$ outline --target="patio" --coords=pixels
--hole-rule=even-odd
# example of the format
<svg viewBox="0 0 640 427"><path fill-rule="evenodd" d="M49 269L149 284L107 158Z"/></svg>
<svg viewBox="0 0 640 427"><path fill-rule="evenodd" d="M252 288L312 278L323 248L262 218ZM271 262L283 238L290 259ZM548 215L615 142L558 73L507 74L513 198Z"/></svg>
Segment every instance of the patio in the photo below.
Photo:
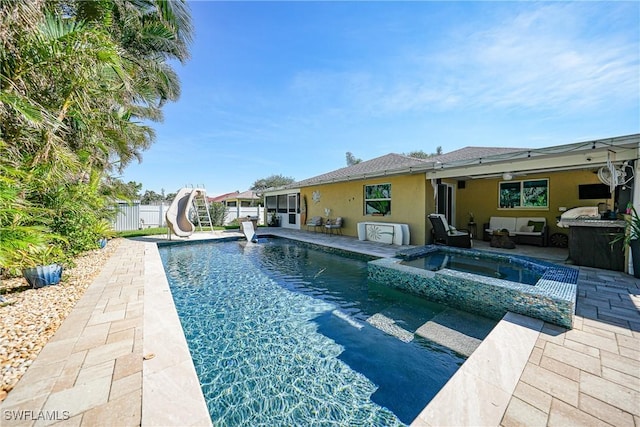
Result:
<svg viewBox="0 0 640 427"><path fill-rule="evenodd" d="M142 238L124 242L83 296L77 306L1 406L3 425L154 425L211 425L155 244L168 243L163 235L157 238ZM640 425L640 281L622 273L581 267L574 329L569 331L552 325L511 318L502 321L447 385L415 421L413 425ZM398 247L348 237L277 228L260 228L258 232L381 257L393 256ZM520 245L516 249L507 251L559 262L566 258L566 250ZM235 233L196 233L191 240L214 239L239 235ZM487 242L474 241L475 249L490 249ZM483 359L494 362L485 370ZM520 347L517 354L502 351Z"/></svg>

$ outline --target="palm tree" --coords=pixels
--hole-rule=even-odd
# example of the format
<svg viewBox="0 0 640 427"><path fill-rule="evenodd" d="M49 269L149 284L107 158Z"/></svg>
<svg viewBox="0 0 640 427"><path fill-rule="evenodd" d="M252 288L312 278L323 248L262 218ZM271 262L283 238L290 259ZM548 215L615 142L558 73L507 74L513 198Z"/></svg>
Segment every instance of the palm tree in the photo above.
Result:
<svg viewBox="0 0 640 427"><path fill-rule="evenodd" d="M54 208L61 213L58 217L75 221L79 215L91 224L98 220L97 209L84 209L72 203L77 194L88 195L84 203L98 209L110 193L107 176L113 168L121 170L134 159L140 159L142 151L150 146L155 136L152 128L144 122L162 120L162 106L168 101L177 99L180 93L179 80L167 61L171 59L187 60L192 31L188 10L184 1L150 0L53 1L49 0L0 0L0 145L2 149L0 167L31 172L20 176L21 184L34 190L24 194L24 201L43 208ZM68 223L57 224L61 231L73 232ZM23 222L37 224L35 217ZM23 212L25 205L15 204Z"/></svg>

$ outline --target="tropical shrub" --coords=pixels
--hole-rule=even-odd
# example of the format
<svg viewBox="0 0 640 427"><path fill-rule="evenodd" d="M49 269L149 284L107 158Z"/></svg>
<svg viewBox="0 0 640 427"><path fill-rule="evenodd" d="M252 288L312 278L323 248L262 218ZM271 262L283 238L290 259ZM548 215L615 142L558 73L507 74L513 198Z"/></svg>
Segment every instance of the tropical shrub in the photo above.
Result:
<svg viewBox="0 0 640 427"><path fill-rule="evenodd" d="M35 0L31 1L0 1L0 270L16 271L24 264L71 255L97 247L98 239L109 234L110 203L120 196L118 180L111 177L111 173L121 171L152 143L155 131L145 123L162 120L162 105L179 97L180 88L177 76L167 61L174 59L184 62L188 59L192 28L185 0L105 0L95 1L73 0Z"/></svg>
<svg viewBox="0 0 640 427"><path fill-rule="evenodd" d="M226 218L226 208L224 203L218 202L213 202L209 204L209 213L212 221L212 225L217 226L223 226Z"/></svg>

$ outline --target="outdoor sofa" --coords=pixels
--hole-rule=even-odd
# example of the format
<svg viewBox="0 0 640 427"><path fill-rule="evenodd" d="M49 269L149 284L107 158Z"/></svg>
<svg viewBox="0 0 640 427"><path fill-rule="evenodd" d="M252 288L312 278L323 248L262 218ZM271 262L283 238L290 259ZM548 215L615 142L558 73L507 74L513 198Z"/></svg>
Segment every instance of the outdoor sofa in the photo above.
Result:
<svg viewBox="0 0 640 427"><path fill-rule="evenodd" d="M483 240L490 241L494 231L508 230L510 236L516 244L528 244L548 247L548 226L545 217L506 217L492 216L488 223L483 224Z"/></svg>

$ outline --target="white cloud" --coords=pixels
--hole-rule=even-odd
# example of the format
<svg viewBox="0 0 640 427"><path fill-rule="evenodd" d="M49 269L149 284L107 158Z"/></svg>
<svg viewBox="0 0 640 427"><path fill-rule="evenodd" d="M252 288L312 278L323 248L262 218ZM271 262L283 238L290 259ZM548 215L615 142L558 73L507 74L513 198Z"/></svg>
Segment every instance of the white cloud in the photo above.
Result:
<svg viewBox="0 0 640 427"><path fill-rule="evenodd" d="M637 6L581 3L521 4L521 8L500 9L501 16L488 5L485 18L451 29L445 40L438 40L439 50L434 52L432 46L423 46L423 50L398 58L388 58L385 69L367 68L337 71L305 71L296 75L291 86L292 93L307 104L319 106L330 104L342 112L392 114L414 111L444 111L461 108L497 108L533 110L557 114L602 108L616 104L632 105L638 101L640 43L637 29L630 29L628 15L637 10ZM626 26L617 27L618 22L626 19Z"/></svg>

